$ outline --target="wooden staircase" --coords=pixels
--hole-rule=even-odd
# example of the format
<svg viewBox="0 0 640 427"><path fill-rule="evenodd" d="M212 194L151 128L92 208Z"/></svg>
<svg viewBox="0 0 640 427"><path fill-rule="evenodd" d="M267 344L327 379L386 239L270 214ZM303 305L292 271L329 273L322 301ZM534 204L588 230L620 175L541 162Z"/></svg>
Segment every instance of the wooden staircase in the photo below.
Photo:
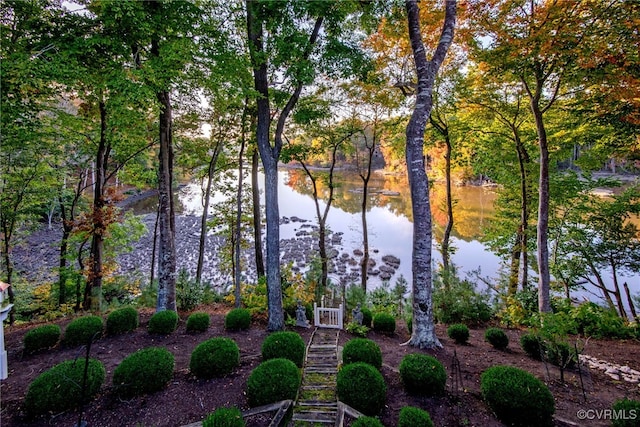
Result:
<svg viewBox="0 0 640 427"><path fill-rule="evenodd" d="M336 425L338 417L338 404L336 392L336 382L339 359L338 350L339 329L316 328L312 335L307 348L301 387L298 393L298 397L293 410L293 414L290 426L295 427Z"/></svg>

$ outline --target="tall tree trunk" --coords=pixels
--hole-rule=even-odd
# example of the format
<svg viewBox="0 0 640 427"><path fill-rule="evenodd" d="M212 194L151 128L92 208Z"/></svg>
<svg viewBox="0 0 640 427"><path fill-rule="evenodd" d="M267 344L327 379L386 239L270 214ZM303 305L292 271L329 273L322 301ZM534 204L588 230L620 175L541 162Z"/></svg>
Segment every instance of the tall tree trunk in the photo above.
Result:
<svg viewBox="0 0 640 427"><path fill-rule="evenodd" d="M155 279L155 270L156 258L157 246L158 234L160 211L159 213L160 206L159 201L156 208L156 217L154 223L154 229L152 243L152 250L150 270L150 275L149 286L153 286L153 283Z"/></svg>
<svg viewBox="0 0 640 427"><path fill-rule="evenodd" d="M618 280L617 271L617 265L616 260L610 258L609 262L611 266L612 270L613 283L614 287L614 295L616 298L616 302L619 314L623 319L628 320L628 315L625 309L619 284Z"/></svg>
<svg viewBox="0 0 640 427"><path fill-rule="evenodd" d="M367 218L368 190L369 176L365 179L363 179L363 193L361 207L361 218L363 238L363 256L361 262L361 286L366 295L367 288L369 261L370 255L369 250L368 227Z"/></svg>
<svg viewBox="0 0 640 427"><path fill-rule="evenodd" d="M242 127L241 144L238 156L238 183L236 205L235 234L234 249L234 278L235 300L235 307L240 309L241 303L241 249L242 211L243 205L242 201L243 197L244 169L244 152L246 141L246 133L245 124L248 107L248 99L245 99L245 106L242 119Z"/></svg>
<svg viewBox="0 0 640 427"><path fill-rule="evenodd" d="M107 115L105 102L101 100L99 103L100 119L100 135L95 164L94 187L94 194L92 218L92 237L90 251L90 258L91 262L90 273L85 289L83 308L91 311L100 312L102 308L102 292L104 240L104 236L106 228L105 207L104 193L106 184L106 172L110 148L106 138L106 134L107 130L106 126Z"/></svg>
<svg viewBox="0 0 640 427"><path fill-rule="evenodd" d="M254 246L256 269L258 278L265 275L264 259L263 255L262 240L262 230L261 219L260 198L258 178L259 156L257 148L254 148L252 155L252 166L251 170L252 194L253 221L254 241Z"/></svg>
<svg viewBox="0 0 640 427"><path fill-rule="evenodd" d="M521 286L523 290L527 288L528 276L528 251L527 246L528 242L528 218L529 214L527 202L528 198L527 173L526 165L529 161L529 157L519 135L518 129L512 126L512 130L514 137L518 159L520 179L520 220L512 253L512 259L509 283L509 295L515 295L520 279L520 271L522 271L522 282Z"/></svg>
<svg viewBox="0 0 640 427"><path fill-rule="evenodd" d="M59 259L59 281L58 288L59 286L58 304L61 305L66 303L66 284L68 277L67 257L68 245L68 240L73 229L72 220L66 217L66 209L61 195L58 200L60 206L62 221L63 232L60 244Z"/></svg>
<svg viewBox="0 0 640 427"><path fill-rule="evenodd" d="M631 296L627 282L624 282L623 285L625 292L627 300L628 306L629 304L630 309L633 319L638 319L638 314L637 314L633 300Z"/></svg>
<svg viewBox="0 0 640 427"><path fill-rule="evenodd" d="M409 344L419 348L427 348L442 347L436 335L433 317L432 292L432 272L431 257L432 231L428 181L425 168L424 145L424 131L431 111L433 100L432 95L435 78L438 70L443 61L447 51L452 42L455 24L456 0L447 0L445 18L439 42L432 59L427 61L421 33L419 8L416 0L408 0L405 4L407 12L409 34L418 81L415 106L406 129L406 160L412 205L412 210L414 222L412 259L413 329Z"/></svg>
<svg viewBox="0 0 640 427"><path fill-rule="evenodd" d="M158 280L157 311L168 310L176 311L175 287L176 283L176 259L175 236L175 220L172 188L173 176L172 118L172 110L169 91L161 91L157 93L157 98L161 106L161 110L159 119L160 125L159 143L160 147L159 152L158 190L159 196L159 227L160 241L158 255Z"/></svg>
<svg viewBox="0 0 640 427"><path fill-rule="evenodd" d="M201 225L199 243L198 257L196 275L196 282L201 284L202 273L204 260L204 256L206 244L207 226L208 214L210 203L210 198L212 189L213 177L215 170L215 166L217 162L222 144L217 142L209 162L207 174L207 182L203 198L203 212L201 218Z"/></svg>
<svg viewBox="0 0 640 427"><path fill-rule="evenodd" d="M445 157L445 171L446 193L447 215L447 222L444 233L442 243L442 249L443 267L445 272L448 272L450 268L450 237L454 223L453 208L453 200L451 182L451 155L452 149L448 129L444 127L445 148L446 146ZM448 280L444 283L448 286Z"/></svg>
<svg viewBox="0 0 640 427"><path fill-rule="evenodd" d="M538 83L536 91L530 99L531 108L535 121L539 147L539 162L540 166L539 181L539 194L538 211L537 234L537 248L539 273L538 286L538 308L540 312L551 312L550 297L550 276L549 259L548 236L549 204L550 196L549 189L550 185L549 180L549 154L547 136L543 118L543 113L540 108L539 104L540 100L542 83Z"/></svg>

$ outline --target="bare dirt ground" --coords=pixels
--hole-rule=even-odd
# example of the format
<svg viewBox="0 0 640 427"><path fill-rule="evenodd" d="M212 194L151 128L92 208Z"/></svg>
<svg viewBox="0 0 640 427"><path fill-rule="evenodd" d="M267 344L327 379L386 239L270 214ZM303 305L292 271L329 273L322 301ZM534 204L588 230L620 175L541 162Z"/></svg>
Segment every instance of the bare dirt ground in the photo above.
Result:
<svg viewBox="0 0 640 427"><path fill-rule="evenodd" d="M267 335L264 324L254 323L249 331L231 333L224 330L224 315L228 308L223 306L205 308L212 316L211 328L205 333L193 334L185 332L185 323L188 313L182 313L178 330L168 336L150 335L145 328L152 311L141 312L141 325L136 331L116 337L104 337L94 343L90 354L105 364L107 378L98 396L84 406L83 418L91 426L179 426L201 420L218 407L234 405L248 410L245 393L247 377L261 361L260 350L262 342ZM484 341L484 328L472 329L468 345L457 345L447 337L445 325L437 325L438 334L444 347L436 351L422 351L437 356L449 373L446 396L437 398L413 396L404 391L397 368L405 354L421 351L402 345L409 337L405 326L399 324L396 334L390 337L371 332L368 337L376 341L383 352L383 374L388 388L386 406L380 417L385 426L396 426L400 409L408 404L428 410L436 426L502 426L483 402L480 393L480 375L488 367L498 364L513 365L529 371L548 384L556 400L556 426L610 426L610 420L580 420L577 415L578 411L608 409L615 400L625 397L640 400L640 385L612 379L601 372L582 367L568 372L563 383L556 368L528 358L519 347L520 330L507 330L510 341L507 351L497 351ZM0 426L73 426L80 417L79 409L48 415L32 420L26 420L21 408L29 383L40 373L56 364L85 354L85 348L69 348L59 345L53 349L32 355L23 355L23 336L33 325L5 327L5 340L8 353L9 377L0 383ZM127 355L147 346L163 346L174 354L176 363L173 379L163 391L129 400L121 400L112 391L111 381L114 369ZM190 374L188 367L191 353L197 344L210 337L226 336L235 340L241 351L241 365L231 374L220 379L198 380ZM634 341L587 340L583 353L640 371L640 342ZM247 420L250 427L266 425L265 416ZM298 329L304 340L308 341L312 329ZM339 338L342 345L353 336L342 331ZM58 322L62 328L71 320L67 319Z"/></svg>

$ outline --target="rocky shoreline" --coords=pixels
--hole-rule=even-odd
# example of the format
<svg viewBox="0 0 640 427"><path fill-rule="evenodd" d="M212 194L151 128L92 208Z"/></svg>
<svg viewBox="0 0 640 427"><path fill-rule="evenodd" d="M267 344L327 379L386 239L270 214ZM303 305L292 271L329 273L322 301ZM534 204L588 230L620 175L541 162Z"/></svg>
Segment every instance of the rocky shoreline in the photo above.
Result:
<svg viewBox="0 0 640 427"><path fill-rule="evenodd" d="M59 244L61 237L60 224L51 228L44 227L30 234L13 252L15 270L17 274L34 283L53 282L57 280L57 269L59 261ZM283 265L291 264L292 271L303 273L307 271L314 259L318 256L317 239L318 226L310 220L297 217L281 217L281 227L293 227L293 237L281 239L281 259ZM329 276L332 282L347 285L360 282L362 251L358 249L348 248L343 244L342 233L327 231L327 251L330 259L329 266ZM134 280L149 278L150 274L155 214L147 214L139 216L148 231L136 242L132 243L133 251L117 256L117 274ZM178 256L177 263L178 271L184 268L191 277L195 277L197 264L201 217L192 215L177 215L176 220L176 248ZM210 230L207 235L202 280L221 292L228 289L232 282L231 273L225 270L220 254L224 249L224 237ZM372 249L369 262L368 274L372 282L380 282L392 279L400 264L400 259L390 254L382 254L376 249ZM244 265L242 276L242 281L255 282L256 272L251 243L243 253Z"/></svg>

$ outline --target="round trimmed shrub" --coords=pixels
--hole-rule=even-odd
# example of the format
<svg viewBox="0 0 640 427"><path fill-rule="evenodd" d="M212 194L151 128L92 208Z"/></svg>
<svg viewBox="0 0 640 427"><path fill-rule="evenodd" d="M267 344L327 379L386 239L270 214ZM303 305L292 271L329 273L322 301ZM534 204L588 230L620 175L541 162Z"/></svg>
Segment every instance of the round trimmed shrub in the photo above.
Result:
<svg viewBox="0 0 640 427"><path fill-rule="evenodd" d="M372 324L373 315L370 309L362 306L361 310L362 316L363 314L362 325L371 328Z"/></svg>
<svg viewBox="0 0 640 427"><path fill-rule="evenodd" d="M520 343L521 347L526 354L531 358L537 360L541 360L544 353L546 352L544 343L541 337L534 333L525 333L520 338Z"/></svg>
<svg viewBox="0 0 640 427"><path fill-rule="evenodd" d="M351 427L384 427L384 425L377 418L373 417L366 416L362 416L358 418L351 424Z"/></svg>
<svg viewBox="0 0 640 427"><path fill-rule="evenodd" d="M392 334L395 332L396 326L395 318L391 315L387 313L377 313L373 318L373 330L386 334Z"/></svg>
<svg viewBox="0 0 640 427"><path fill-rule="evenodd" d="M386 390L387 388L381 373L375 367L363 362L357 362L342 367L337 376L337 388L338 399L341 401L366 415L374 416L380 413L386 400Z"/></svg>
<svg viewBox="0 0 640 427"><path fill-rule="evenodd" d="M262 345L262 356L264 360L279 358L284 358L290 360L295 363L295 366L302 367L304 360L306 347L304 341L298 333L289 331L283 331L270 334L264 341Z"/></svg>
<svg viewBox="0 0 640 427"><path fill-rule="evenodd" d="M401 409L398 422L397 427L414 427L418 426L423 427L433 427L433 423L428 412L419 408L410 406L406 406Z"/></svg>
<svg viewBox="0 0 640 427"><path fill-rule="evenodd" d="M481 392L484 399L499 419L508 425L521 426L539 426L552 425L552 417L555 411L555 404L554 399L548 387L541 381L528 372L515 367L498 365L487 369L481 376Z"/></svg>
<svg viewBox="0 0 640 427"><path fill-rule="evenodd" d="M157 391L163 389L171 379L173 375L174 363L174 355L163 347L149 347L137 351L126 357L116 368L113 375L113 383L119 395L125 397L131 397Z"/></svg>
<svg viewBox="0 0 640 427"><path fill-rule="evenodd" d="M164 310L154 314L149 320L148 325L148 332L154 334L159 334L166 335L170 334L176 330L178 321L178 315L175 311L171 310Z"/></svg>
<svg viewBox="0 0 640 427"><path fill-rule="evenodd" d="M382 356L380 348L374 341L364 338L355 338L348 341L344 346L342 356L344 365L351 364L349 363L363 362L367 363L373 366L377 369L380 369L382 365Z"/></svg>
<svg viewBox="0 0 640 427"><path fill-rule="evenodd" d="M399 367L400 373L405 389L411 393L430 396L443 395L445 390L447 375L444 367L440 361L434 357L428 355L415 353L404 356Z"/></svg>
<svg viewBox="0 0 640 427"><path fill-rule="evenodd" d="M249 309L239 308L235 308L228 312L225 318L224 323L225 329L232 331L249 330L251 323L251 313Z"/></svg>
<svg viewBox="0 0 640 427"><path fill-rule="evenodd" d="M63 341L65 345L71 346L86 345L92 337L97 334L96 339L101 336L104 328L103 321L101 317L93 315L78 318L69 323L65 330Z"/></svg>
<svg viewBox="0 0 640 427"><path fill-rule="evenodd" d="M547 360L555 366L572 368L577 362L578 358L575 349L565 342L558 342L545 345Z"/></svg>
<svg viewBox="0 0 640 427"><path fill-rule="evenodd" d="M624 398L615 402L612 408L617 415L620 411L624 411L622 417L614 417L612 421L612 427L636 427L640 426L640 401ZM635 417L631 415L635 413Z"/></svg>
<svg viewBox="0 0 640 427"><path fill-rule="evenodd" d="M202 427L245 427L246 425L241 412L237 407L222 407L217 409L203 420Z"/></svg>
<svg viewBox="0 0 640 427"><path fill-rule="evenodd" d="M205 332L209 328L210 324L210 314L203 312L195 312L190 315L187 319L186 324L186 332Z"/></svg>
<svg viewBox="0 0 640 427"><path fill-rule="evenodd" d="M132 307L123 307L112 312L108 315L106 323L106 330L109 335L117 335L135 330L139 325L139 315L136 309Z"/></svg>
<svg viewBox="0 0 640 427"><path fill-rule="evenodd" d="M508 337L502 329L493 327L495 328L488 328L485 332L485 340L491 344L495 349L502 350L506 349L509 343Z"/></svg>
<svg viewBox="0 0 640 427"><path fill-rule="evenodd" d="M27 415L31 417L53 411L58 412L75 407L84 399L88 399L97 394L105 379L106 373L104 366L100 361L90 358L87 371L86 394L82 393L81 386L85 368L86 359L82 358L75 360L65 361L53 367L37 376L29 386L24 403L24 409Z"/></svg>
<svg viewBox="0 0 640 427"><path fill-rule="evenodd" d="M262 363L255 368L250 375L247 381L247 395L249 406L254 407L289 399L294 400L301 382L301 375L297 366L290 360L283 358L277 358L268 360Z"/></svg>
<svg viewBox="0 0 640 427"><path fill-rule="evenodd" d="M194 350L191 355L189 369L196 377L205 379L223 376L231 372L239 365L240 359L240 354L238 346L232 339L219 337L207 340L199 344Z"/></svg>
<svg viewBox="0 0 640 427"><path fill-rule="evenodd" d="M447 330L447 335L457 343L460 344L464 344L468 341L469 337L469 331L468 327L464 324L454 324L449 326Z"/></svg>
<svg viewBox="0 0 640 427"><path fill-rule="evenodd" d="M31 353L52 347L58 343L61 335L61 330L59 326L50 324L51 325L45 325L39 326L27 332L23 339L25 353Z"/></svg>

